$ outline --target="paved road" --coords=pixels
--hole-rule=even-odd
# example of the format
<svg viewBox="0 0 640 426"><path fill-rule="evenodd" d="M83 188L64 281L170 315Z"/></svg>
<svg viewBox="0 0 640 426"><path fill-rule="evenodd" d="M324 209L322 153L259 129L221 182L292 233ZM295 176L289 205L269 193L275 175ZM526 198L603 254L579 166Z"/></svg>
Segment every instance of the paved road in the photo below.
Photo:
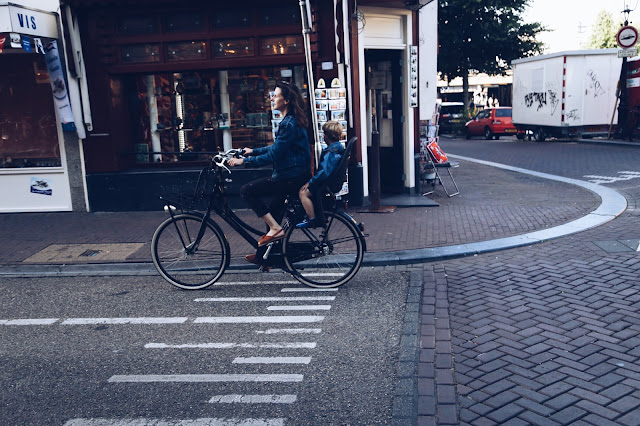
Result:
<svg viewBox="0 0 640 426"><path fill-rule="evenodd" d="M635 148L567 143L548 143L470 140L443 140L441 144L446 152L579 179L597 181L624 194L629 208L616 219L597 228L541 244L468 258L426 265L421 337L419 424L526 425L636 425L640 424L640 264L640 212L637 207L640 196L640 150Z"/></svg>
<svg viewBox="0 0 640 426"><path fill-rule="evenodd" d="M202 419L198 425L214 424L212 419L239 419L250 424L383 424L392 421L395 394L415 391L413 382L404 390L399 388L398 367L410 274L370 269L362 271L348 286L328 291L312 291L280 274L226 274L224 283L199 292L178 291L157 277L5 279L0 286L3 295L0 322L3 343L0 354L4 372L0 376L0 423L8 425L78 425L115 424L126 419L141 419L136 425L152 424L153 419Z"/></svg>

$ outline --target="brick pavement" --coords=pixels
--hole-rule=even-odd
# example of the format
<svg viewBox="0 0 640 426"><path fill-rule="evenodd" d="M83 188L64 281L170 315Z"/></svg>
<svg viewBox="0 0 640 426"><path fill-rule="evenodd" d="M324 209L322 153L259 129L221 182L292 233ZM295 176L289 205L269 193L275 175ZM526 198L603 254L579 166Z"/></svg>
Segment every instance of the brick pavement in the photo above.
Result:
<svg viewBox="0 0 640 426"><path fill-rule="evenodd" d="M640 252L607 250L602 241L640 240L640 190L636 182L624 182L614 187L624 194L629 203L627 211L614 220L594 229L536 245L473 257L425 265L421 320L418 377L418 425L425 425L625 425L640 425Z"/></svg>
<svg viewBox="0 0 640 426"><path fill-rule="evenodd" d="M464 161L454 172L462 194L448 199L439 187L432 197L440 207L400 208L393 214L373 214L357 213L355 208L348 210L357 220L364 222L368 234L367 245L369 253L441 246L489 240L521 234L564 223L583 216L598 206L600 200L590 192L578 187L493 168ZM0 245L0 264L19 264L34 254L53 244L145 243L141 249L122 261L132 262L150 262L150 241L155 229L167 216L165 212L141 212L111 213L100 212L96 213L40 213L0 214L0 233L2 240L11 243ZM249 245L223 223L223 228L230 241L232 255L236 261L252 251ZM239 211L240 216L260 228L260 221L249 211ZM92 262L90 257L74 261L86 263Z"/></svg>

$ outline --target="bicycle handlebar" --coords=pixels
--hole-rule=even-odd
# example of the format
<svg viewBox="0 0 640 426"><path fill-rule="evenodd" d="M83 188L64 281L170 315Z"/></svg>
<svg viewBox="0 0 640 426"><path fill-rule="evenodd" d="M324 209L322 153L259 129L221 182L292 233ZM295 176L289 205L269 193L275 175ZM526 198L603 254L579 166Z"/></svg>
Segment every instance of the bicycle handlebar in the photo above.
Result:
<svg viewBox="0 0 640 426"><path fill-rule="evenodd" d="M212 161L217 167L226 169L230 174L231 170L226 166L227 161L232 158L239 158L243 156L245 152L244 149L231 149L227 151L219 153L213 156Z"/></svg>

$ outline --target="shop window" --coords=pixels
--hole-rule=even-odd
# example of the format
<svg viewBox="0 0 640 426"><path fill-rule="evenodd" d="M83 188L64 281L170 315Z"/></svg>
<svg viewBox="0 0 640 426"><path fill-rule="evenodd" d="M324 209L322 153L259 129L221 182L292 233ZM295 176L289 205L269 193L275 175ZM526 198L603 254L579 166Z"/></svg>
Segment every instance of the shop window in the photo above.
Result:
<svg viewBox="0 0 640 426"><path fill-rule="evenodd" d="M43 55L0 55L0 122L0 168L61 167L61 160L57 127L51 89L44 57Z"/></svg>
<svg viewBox="0 0 640 426"><path fill-rule="evenodd" d="M251 56L254 54L253 49L253 43L252 39L231 39L229 40L218 40L214 42L215 48L214 55L217 57L228 57L247 56Z"/></svg>
<svg viewBox="0 0 640 426"><path fill-rule="evenodd" d="M207 59L206 43L203 41L193 41L189 42L167 43L167 60L171 61Z"/></svg>
<svg viewBox="0 0 640 426"><path fill-rule="evenodd" d="M304 45L301 36L279 36L275 37L262 38L260 43L261 55L276 55L287 54L304 53Z"/></svg>
<svg viewBox="0 0 640 426"><path fill-rule="evenodd" d="M221 10L214 12L213 19L213 24L214 28L242 28L251 26L251 12L248 8L243 10Z"/></svg>
<svg viewBox="0 0 640 426"><path fill-rule="evenodd" d="M138 102L138 108L132 116L136 130L133 152L137 163L158 163L204 161L212 154L229 147L224 141L231 139L231 147L237 148L248 147L256 148L273 143L274 118L276 124L281 117L275 117L271 110L270 93L274 90L277 82L284 78L280 67L220 71L216 70L131 76L136 80L137 93L131 93L131 102ZM301 65L286 69L300 87L304 85L304 73Z"/></svg>
<svg viewBox="0 0 640 426"><path fill-rule="evenodd" d="M296 4L295 6L271 7L263 9L261 16L261 21L262 25L269 26L297 25L301 25L300 7Z"/></svg>
<svg viewBox="0 0 640 426"><path fill-rule="evenodd" d="M157 20L155 16L132 16L130 17L123 17L118 20L117 27L117 32L122 35L135 35L152 34L157 32Z"/></svg>
<svg viewBox="0 0 640 426"><path fill-rule="evenodd" d="M202 31L204 28L204 19L200 13L179 13L165 17L165 32L169 33L188 32L193 32Z"/></svg>
<svg viewBox="0 0 640 426"><path fill-rule="evenodd" d="M122 62L127 63L161 62L160 51L160 44L141 44L139 45L133 45L123 46L121 49Z"/></svg>

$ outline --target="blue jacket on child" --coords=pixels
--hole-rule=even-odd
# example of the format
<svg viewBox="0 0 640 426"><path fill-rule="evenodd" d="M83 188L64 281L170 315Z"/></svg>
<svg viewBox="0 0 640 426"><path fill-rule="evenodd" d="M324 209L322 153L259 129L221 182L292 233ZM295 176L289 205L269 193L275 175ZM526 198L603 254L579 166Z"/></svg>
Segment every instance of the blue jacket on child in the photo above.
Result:
<svg viewBox="0 0 640 426"><path fill-rule="evenodd" d="M326 181L329 177L337 168L343 155L345 150L341 142L334 142L326 147L322 153L322 161L316 174L309 180L309 191L314 195Z"/></svg>

